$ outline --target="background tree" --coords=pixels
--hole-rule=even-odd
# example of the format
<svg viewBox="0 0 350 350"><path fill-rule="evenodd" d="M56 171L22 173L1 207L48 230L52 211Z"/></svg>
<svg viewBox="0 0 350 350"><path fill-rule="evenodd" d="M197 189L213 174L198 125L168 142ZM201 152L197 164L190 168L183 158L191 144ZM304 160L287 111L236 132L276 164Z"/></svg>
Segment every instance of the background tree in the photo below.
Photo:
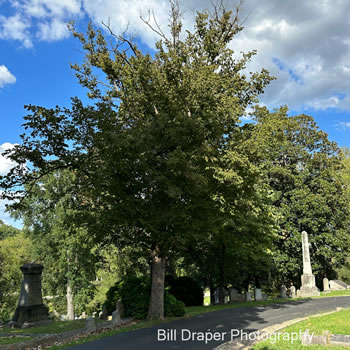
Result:
<svg viewBox="0 0 350 350"><path fill-rule="evenodd" d="M22 275L20 268L23 264L33 262L32 245L30 239L25 236L20 230L2 223L0 227L1 232L5 232L5 238L0 238L0 320L5 321L9 321L13 315L18 302L21 285Z"/></svg>
<svg viewBox="0 0 350 350"><path fill-rule="evenodd" d="M12 225L6 225L1 219L0 221L0 238L1 240L9 237L14 236L20 233L22 231L16 228L11 226Z"/></svg>
<svg viewBox="0 0 350 350"><path fill-rule="evenodd" d="M308 232L311 245L310 249L313 271L320 282L324 275L334 279L336 267L343 264L345 255L349 248L348 213L348 203L344 192L346 187L340 175L343 168L340 151L336 144L329 141L326 134L318 128L312 117L307 115L287 116L287 107L283 107L271 113L265 108L257 108L255 113L257 124L246 127L251 129L252 136L247 143L247 149L258 150L256 154L256 161L260 165L266 180L273 190L274 204L279 214L279 238L276 242L274 251L275 275L279 283L291 282L300 285L299 277L302 271L301 234L303 230Z"/></svg>
<svg viewBox="0 0 350 350"><path fill-rule="evenodd" d="M92 296L94 286L90 283L94 280L96 259L93 253L94 242L81 222L83 214L80 209L80 200L77 196L74 172L60 170L42 177L31 190L30 194L22 202L21 208L11 213L16 217L22 217L24 224L24 230L33 243L33 255L37 261L45 266L45 273L43 277L43 287L46 293L55 296L53 300L54 304L61 311L60 305L66 304L68 319L74 320L75 312L84 311L84 306ZM76 304L76 311L73 305Z"/></svg>

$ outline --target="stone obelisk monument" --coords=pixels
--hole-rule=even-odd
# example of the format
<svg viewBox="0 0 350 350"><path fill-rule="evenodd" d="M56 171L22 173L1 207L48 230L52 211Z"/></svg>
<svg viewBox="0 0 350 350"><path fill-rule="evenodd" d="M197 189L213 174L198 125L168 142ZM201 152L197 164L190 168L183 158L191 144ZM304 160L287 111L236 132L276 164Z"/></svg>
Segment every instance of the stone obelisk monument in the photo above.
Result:
<svg viewBox="0 0 350 350"><path fill-rule="evenodd" d="M304 230L302 233L302 243L303 265L303 274L301 277L301 287L299 292L298 290L298 297L304 297L319 296L320 292L315 283L315 277L312 273L311 263L309 249L308 234Z"/></svg>
<svg viewBox="0 0 350 350"><path fill-rule="evenodd" d="M48 308L43 303L42 294L41 273L42 275L43 266L39 264L32 263L23 265L20 269L23 271L23 277L18 305L10 325L17 327L27 327L43 323L49 322L49 317Z"/></svg>

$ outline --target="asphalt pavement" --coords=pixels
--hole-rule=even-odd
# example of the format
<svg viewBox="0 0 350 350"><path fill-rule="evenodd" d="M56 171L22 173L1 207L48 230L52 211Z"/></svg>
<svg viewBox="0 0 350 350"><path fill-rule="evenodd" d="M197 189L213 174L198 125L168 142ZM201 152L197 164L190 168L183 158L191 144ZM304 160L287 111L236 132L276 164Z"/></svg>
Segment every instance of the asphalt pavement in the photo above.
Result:
<svg viewBox="0 0 350 350"><path fill-rule="evenodd" d="M205 313L191 318L176 320L147 328L139 329L114 335L83 344L70 347L71 350L165 350L171 349L182 350L212 349L237 337L245 337L250 333L277 324L294 319L320 313L334 310L338 307L350 308L350 297L331 297L333 298L305 299L256 307L242 307Z"/></svg>

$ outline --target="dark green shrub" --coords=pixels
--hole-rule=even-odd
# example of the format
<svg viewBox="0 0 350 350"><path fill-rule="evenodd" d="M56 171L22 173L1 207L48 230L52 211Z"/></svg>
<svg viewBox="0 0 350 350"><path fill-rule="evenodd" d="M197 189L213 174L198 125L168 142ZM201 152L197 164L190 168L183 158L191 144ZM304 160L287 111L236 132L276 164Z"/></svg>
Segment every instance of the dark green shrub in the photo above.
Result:
<svg viewBox="0 0 350 350"><path fill-rule="evenodd" d="M164 311L165 317L180 317L185 315L185 305L182 301L178 300L171 294L167 291L165 291L164 300Z"/></svg>
<svg viewBox="0 0 350 350"><path fill-rule="evenodd" d="M176 299L183 301L186 306L196 306L203 305L203 290L195 280L189 277L185 276L175 278L171 276L167 276L166 280L166 284L170 293L175 296Z"/></svg>
<svg viewBox="0 0 350 350"><path fill-rule="evenodd" d="M125 317L131 317L135 319L145 319L147 316L150 297L151 286L150 279L146 277L138 278L140 277L131 276L120 282L117 282L114 286L110 288L106 295L107 299L104 304L109 315L115 310L117 301L121 298L124 308ZM185 315L185 310L184 303L178 300L167 291L165 291L164 298L164 311L165 317L179 317Z"/></svg>
<svg viewBox="0 0 350 350"><path fill-rule="evenodd" d="M133 276L125 279L120 292L122 302L124 306L124 311L126 316L131 317L135 319L145 319L147 315L150 295L150 282L149 278L145 277L140 278Z"/></svg>
<svg viewBox="0 0 350 350"><path fill-rule="evenodd" d="M106 310L109 316L110 315L116 310L116 304L117 302L121 297L120 293L121 287L123 283L124 282L120 281L116 283L107 291L106 296L106 300L103 305L103 306Z"/></svg>

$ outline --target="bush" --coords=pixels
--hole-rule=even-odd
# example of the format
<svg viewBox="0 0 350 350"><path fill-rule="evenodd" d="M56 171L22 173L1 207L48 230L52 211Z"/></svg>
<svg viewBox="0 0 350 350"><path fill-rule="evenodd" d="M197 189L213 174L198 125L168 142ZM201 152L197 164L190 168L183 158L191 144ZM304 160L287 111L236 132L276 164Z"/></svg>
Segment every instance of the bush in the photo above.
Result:
<svg viewBox="0 0 350 350"><path fill-rule="evenodd" d="M135 319L145 319L147 316L150 293L151 287L149 278L145 277L138 278L134 276L128 278L124 280L120 293L122 302L124 307L125 316L133 317Z"/></svg>
<svg viewBox="0 0 350 350"><path fill-rule="evenodd" d="M122 281L118 282L110 288L106 295L107 299L104 304L109 315L115 310L117 300L121 299L124 307L125 316L134 318L135 319L145 319L147 316L150 297L151 285L150 279L146 277L139 278L139 277L132 276ZM185 313L184 303L178 300L167 291L165 291L164 298L164 311L165 317L176 317L183 316Z"/></svg>
<svg viewBox="0 0 350 350"><path fill-rule="evenodd" d="M184 302L185 306L198 306L203 305L203 290L195 280L189 277L185 276L175 278L171 276L167 276L166 283L169 288L169 292L174 295L177 300Z"/></svg>
<svg viewBox="0 0 350 350"><path fill-rule="evenodd" d="M103 305L103 306L106 310L109 316L110 315L116 310L116 305L117 301L121 298L120 293L121 287L123 282L120 281L116 283L111 287L110 287L106 294L106 300Z"/></svg>
<svg viewBox="0 0 350 350"><path fill-rule="evenodd" d="M178 300L171 294L167 291L165 291L164 300L164 311L165 317L180 317L185 315L185 305L182 301Z"/></svg>

